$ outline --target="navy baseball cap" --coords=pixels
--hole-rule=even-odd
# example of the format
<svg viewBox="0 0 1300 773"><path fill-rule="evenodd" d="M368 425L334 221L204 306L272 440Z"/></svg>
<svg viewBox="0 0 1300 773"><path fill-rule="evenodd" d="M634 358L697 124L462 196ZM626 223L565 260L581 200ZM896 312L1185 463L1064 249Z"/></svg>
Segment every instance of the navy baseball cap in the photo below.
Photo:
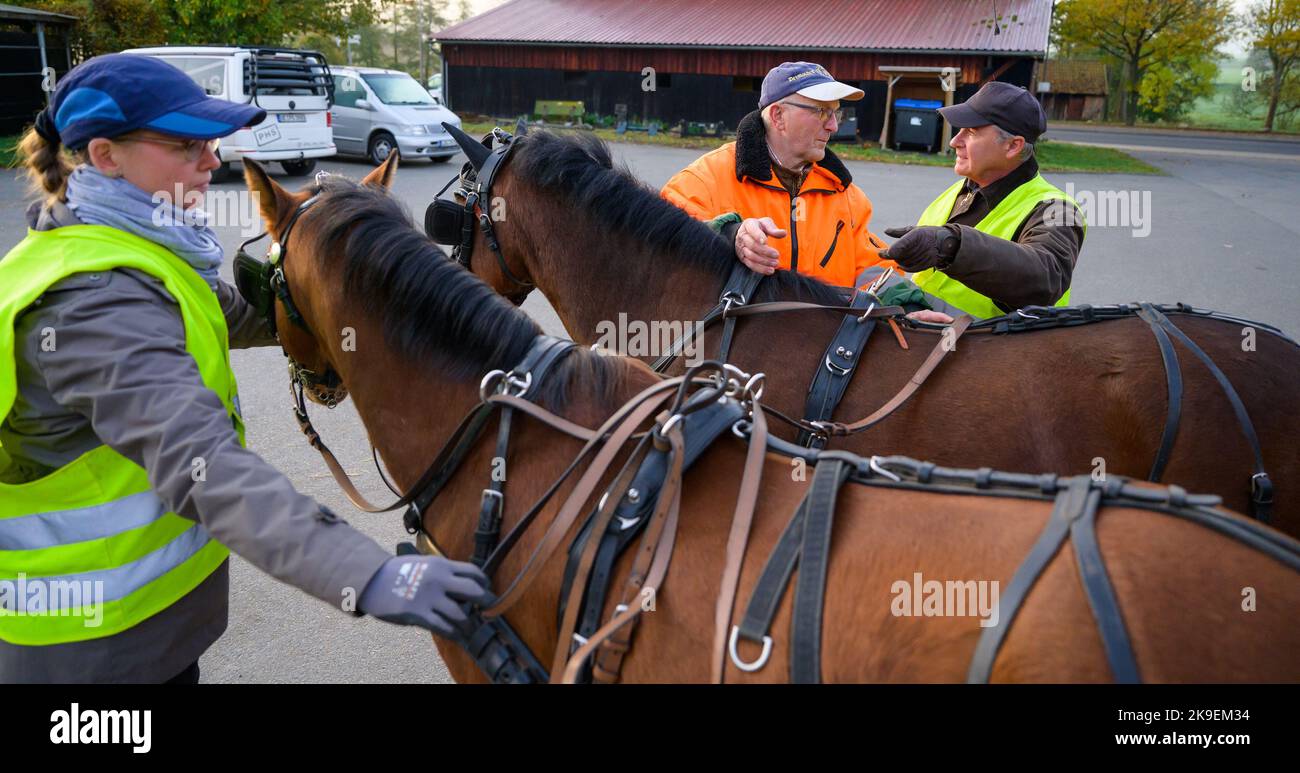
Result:
<svg viewBox="0 0 1300 773"><path fill-rule="evenodd" d="M777 101L795 93L820 101L857 101L864 97L864 91L835 80L823 66L808 62L785 62L769 71L762 83L759 104L760 110Z"/></svg>
<svg viewBox="0 0 1300 773"><path fill-rule="evenodd" d="M51 122L60 142L71 149L80 149L95 137L111 138L141 128L151 129L168 135L193 139L213 139L226 136L244 127L261 123L267 115L263 109L208 96L203 89L182 71L159 58L132 54L109 54L89 59L71 70L58 84L50 104L36 124L48 131Z"/></svg>
<svg viewBox="0 0 1300 773"><path fill-rule="evenodd" d="M972 128L992 124L1013 135L1023 136L1027 143L1034 143L1046 129L1046 116L1037 99L1022 87L1007 83L994 81L982 87L965 102L937 110L955 128Z"/></svg>

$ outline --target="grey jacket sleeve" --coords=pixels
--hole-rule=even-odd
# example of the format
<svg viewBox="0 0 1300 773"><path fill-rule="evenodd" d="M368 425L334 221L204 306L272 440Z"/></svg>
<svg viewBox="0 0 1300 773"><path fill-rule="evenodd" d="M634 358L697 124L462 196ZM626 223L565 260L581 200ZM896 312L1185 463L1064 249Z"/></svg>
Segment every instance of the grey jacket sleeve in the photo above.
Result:
<svg viewBox="0 0 1300 773"><path fill-rule="evenodd" d="M1044 202L1031 213L1016 240L1011 241L986 234L966 225L960 225L961 243L958 253L945 273L997 302L1008 311L1031 305L1051 306L1070 286L1072 275L1083 240L1083 229L1077 226L1047 224L1045 214L1051 202Z"/></svg>
<svg viewBox="0 0 1300 773"><path fill-rule="evenodd" d="M47 323L57 331L57 348L42 355L39 368L57 402L87 417L100 440L147 470L150 484L170 511L202 523L214 538L267 573L337 607L351 588L354 601L389 555L376 543L298 492L278 470L241 445L219 398L203 384L195 362L184 347L184 325L178 308L159 282L116 270L107 285L86 291L46 312L54 317ZM205 473L197 482L192 474L196 459L202 459Z"/></svg>
<svg viewBox="0 0 1300 773"><path fill-rule="evenodd" d="M261 346L275 345L277 341L270 331L265 319L257 314L256 310L246 301L234 286L218 279L214 288L229 329L230 349L240 349Z"/></svg>

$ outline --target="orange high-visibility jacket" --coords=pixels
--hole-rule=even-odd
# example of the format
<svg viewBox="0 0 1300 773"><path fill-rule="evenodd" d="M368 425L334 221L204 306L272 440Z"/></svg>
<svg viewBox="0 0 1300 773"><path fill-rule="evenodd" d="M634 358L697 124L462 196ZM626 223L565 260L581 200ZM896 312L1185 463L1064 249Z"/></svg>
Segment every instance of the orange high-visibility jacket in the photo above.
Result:
<svg viewBox="0 0 1300 773"><path fill-rule="evenodd" d="M895 268L893 261L882 261L878 252L887 246L867 228L873 207L863 191L852 183L849 171L828 147L825 157L809 171L797 197L791 197L772 171L761 115L756 111L742 120L737 130L737 140L705 154L669 180L660 195L699 220L709 220L732 211L744 218L769 217L789 235L767 241L780 252L780 267L811 275L831 284L850 288L864 268L879 264Z"/></svg>

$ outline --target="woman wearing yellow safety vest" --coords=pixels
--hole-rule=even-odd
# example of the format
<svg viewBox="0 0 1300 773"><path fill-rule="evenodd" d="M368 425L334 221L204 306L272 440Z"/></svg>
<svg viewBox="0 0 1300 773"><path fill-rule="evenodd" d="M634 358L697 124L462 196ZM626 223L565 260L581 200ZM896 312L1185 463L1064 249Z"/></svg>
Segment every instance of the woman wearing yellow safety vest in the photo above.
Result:
<svg viewBox="0 0 1300 773"><path fill-rule="evenodd" d="M274 343L263 322L231 286L217 276L224 252L196 204L219 164L212 141L265 119L262 109L211 98L181 71L156 58L116 54L91 59L69 72L18 148L29 176L43 198L28 210L29 233L0 263L0 682L195 682L199 657L227 628L228 554L233 550L262 570L346 611L356 611L450 636L465 616L459 603L488 599L487 579L474 566L433 557L393 556L295 488L277 470L247 449L228 348Z"/></svg>

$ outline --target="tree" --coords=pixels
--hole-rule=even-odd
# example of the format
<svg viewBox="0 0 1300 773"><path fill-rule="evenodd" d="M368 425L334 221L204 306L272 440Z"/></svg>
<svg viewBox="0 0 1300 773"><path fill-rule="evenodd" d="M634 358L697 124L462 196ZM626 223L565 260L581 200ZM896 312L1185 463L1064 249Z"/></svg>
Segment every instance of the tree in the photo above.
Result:
<svg viewBox="0 0 1300 773"><path fill-rule="evenodd" d="M312 31L337 35L348 28L369 24L373 16L368 0L39 0L31 4L41 9L76 16L80 20L72 29L73 52L79 60L134 47L165 44L283 45L290 35Z"/></svg>
<svg viewBox="0 0 1300 773"><path fill-rule="evenodd" d="M368 24L374 16L367 0L160 0L156 5L165 6L173 25L167 42L179 44L284 45L288 36L304 31L315 31L332 35L346 34L349 27Z"/></svg>
<svg viewBox="0 0 1300 773"><path fill-rule="evenodd" d="M1300 0L1264 0L1252 6L1246 18L1246 29L1252 37L1252 49L1264 52L1271 71L1264 79L1268 95L1268 105L1264 127L1264 131L1272 131L1280 102L1290 80L1294 82L1295 67L1300 61Z"/></svg>
<svg viewBox="0 0 1300 773"><path fill-rule="evenodd" d="M1173 122L1183 117L1191 108L1198 98L1211 96L1214 92L1214 81L1218 72L1218 64L1212 60L1175 57L1173 59L1152 64L1143 76L1139 88L1139 114L1144 120Z"/></svg>
<svg viewBox="0 0 1300 773"><path fill-rule="evenodd" d="M1152 66L1161 65L1172 69L1176 62L1188 63L1215 59L1215 49L1229 39L1233 21L1229 0L1062 0L1057 7L1057 36L1066 45L1092 46L1116 58L1123 66L1125 99L1121 102L1123 118L1128 125L1135 124L1142 95L1142 81ZM1149 91L1164 85L1173 88L1173 80L1156 77L1148 85Z"/></svg>
<svg viewBox="0 0 1300 773"><path fill-rule="evenodd" d="M28 4L33 8L75 16L79 21L71 27L69 41L73 62L134 47L156 45L166 41L168 29L166 19L159 15L154 3L148 0L39 0Z"/></svg>

